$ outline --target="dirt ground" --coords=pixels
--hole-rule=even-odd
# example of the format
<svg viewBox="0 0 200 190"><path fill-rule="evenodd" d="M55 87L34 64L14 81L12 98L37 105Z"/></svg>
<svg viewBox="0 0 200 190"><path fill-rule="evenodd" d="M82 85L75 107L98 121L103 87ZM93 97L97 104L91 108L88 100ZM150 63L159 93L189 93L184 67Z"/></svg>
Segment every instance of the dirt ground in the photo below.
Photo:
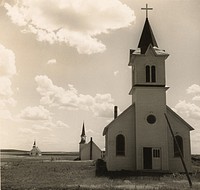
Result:
<svg viewBox="0 0 200 190"><path fill-rule="evenodd" d="M162 176L151 177L145 176L147 177L141 176L139 177L133 176L117 178L105 177L99 177L95 176L95 162L91 161L73 161L74 157L66 156L45 156L34 158L27 156L3 156L1 159L1 190L53 190L76 189L135 189L133 190L141 189L150 189L167 190L174 189L179 190L190 189L185 175L178 174ZM194 173L191 176L193 184L193 189L200 189L200 160L198 156L197 156L192 159Z"/></svg>

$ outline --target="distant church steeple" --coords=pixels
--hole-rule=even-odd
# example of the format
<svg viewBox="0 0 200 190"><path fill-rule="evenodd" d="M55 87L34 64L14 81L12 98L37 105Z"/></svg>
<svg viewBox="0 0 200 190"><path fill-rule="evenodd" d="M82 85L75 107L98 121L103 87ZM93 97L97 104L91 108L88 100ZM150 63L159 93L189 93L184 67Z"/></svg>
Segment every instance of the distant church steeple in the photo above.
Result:
<svg viewBox="0 0 200 190"><path fill-rule="evenodd" d="M85 130L84 121L83 123L82 131L81 135L81 139L80 144L85 144L86 143L86 139Z"/></svg>
<svg viewBox="0 0 200 190"><path fill-rule="evenodd" d="M36 140L34 140L33 147L34 149L36 146Z"/></svg>

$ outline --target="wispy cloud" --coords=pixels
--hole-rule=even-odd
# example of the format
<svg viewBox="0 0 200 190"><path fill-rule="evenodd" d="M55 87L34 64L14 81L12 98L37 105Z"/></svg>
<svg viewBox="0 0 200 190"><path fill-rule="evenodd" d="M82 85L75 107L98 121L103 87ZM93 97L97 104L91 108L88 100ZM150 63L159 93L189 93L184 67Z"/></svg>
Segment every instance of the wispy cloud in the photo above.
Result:
<svg viewBox="0 0 200 190"><path fill-rule="evenodd" d="M45 121L44 126L45 126L52 129L53 128L70 128L68 124L67 124L62 121L58 120L54 122L51 120L50 120L46 122Z"/></svg>
<svg viewBox="0 0 200 190"><path fill-rule="evenodd" d="M195 101L200 101L200 86L196 84L191 85L189 88L188 86L187 93L190 94L194 95L195 96L191 99Z"/></svg>
<svg viewBox="0 0 200 190"><path fill-rule="evenodd" d="M43 106L39 105L41 106L37 106L31 107L29 106L25 108L25 109L20 112L19 116L21 119L30 120L47 120L51 119L51 115L50 111L46 109Z"/></svg>
<svg viewBox="0 0 200 190"><path fill-rule="evenodd" d="M58 42L58 43L62 42L68 45L76 48L79 53L86 54L90 54L99 52L103 52L106 48L102 42L95 37L103 33L108 33L112 30L115 30L120 28L127 27L135 20L134 12L129 7L118 0L103 0L99 1L89 0L65 0L67 1L59 0L48 0L48 7L46 0L37 0L33 1L27 0L21 0L20 3L13 5L6 3L4 5L7 11L7 15L11 18L12 22L22 27L24 32L29 32L33 33L37 36L37 40L42 41L47 41L51 44Z"/></svg>
<svg viewBox="0 0 200 190"><path fill-rule="evenodd" d="M191 86L186 89L188 90L186 90L188 94L200 94L200 86L196 84L195 84L191 85Z"/></svg>
<svg viewBox="0 0 200 190"><path fill-rule="evenodd" d="M22 127L19 127L19 130L24 133L34 134L38 133L36 134L48 133L48 136L54 134L52 133L56 131L54 130L59 130L68 129L70 128L69 125L64 122L59 120L55 121L51 118L48 120L47 121L46 117L30 116L32 117L24 118L26 120L22 120L19 122L25 122L28 124L26 125L22 125ZM32 121L31 123L27 123L27 120Z"/></svg>
<svg viewBox="0 0 200 190"><path fill-rule="evenodd" d="M65 89L61 87L54 85L52 81L45 75L35 76L35 80L37 84L37 90L38 92L41 96L40 103L44 105L60 107L59 108L73 109L77 109L88 110L92 111L95 116L104 117L112 117L113 107L114 107L113 103L113 99L112 99L110 94L96 94L95 96L79 94L77 90L78 89L75 89L73 85L68 85L68 89Z"/></svg>
<svg viewBox="0 0 200 190"><path fill-rule="evenodd" d="M56 59L51 59L49 60L48 60L47 64L49 65L56 64L57 63Z"/></svg>
<svg viewBox="0 0 200 190"><path fill-rule="evenodd" d="M119 73L118 69L117 71L114 71L114 76L117 76Z"/></svg>

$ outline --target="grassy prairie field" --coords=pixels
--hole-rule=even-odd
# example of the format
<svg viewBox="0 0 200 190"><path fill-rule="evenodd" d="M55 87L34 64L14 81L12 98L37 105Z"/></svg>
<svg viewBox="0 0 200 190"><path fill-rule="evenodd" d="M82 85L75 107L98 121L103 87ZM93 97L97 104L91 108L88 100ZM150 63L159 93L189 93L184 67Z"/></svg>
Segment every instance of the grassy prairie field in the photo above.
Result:
<svg viewBox="0 0 200 190"><path fill-rule="evenodd" d="M60 154L62 155L54 154L44 155L40 157L30 157L26 155L7 155L3 154L1 157L1 190L54 190L77 189L83 190L90 189L97 189L101 190L106 189L131 189L138 190L136 189L145 190L149 189L156 190L179 190L190 189L185 175L168 175L161 177L157 176L153 177L143 176L137 177L133 176L116 178L112 177L95 177L95 163L92 161L73 161L74 158L76 158L76 154L66 154L68 155ZM194 174L191 177L193 184L193 189L200 189L200 160L198 157L194 157L199 159L193 159Z"/></svg>

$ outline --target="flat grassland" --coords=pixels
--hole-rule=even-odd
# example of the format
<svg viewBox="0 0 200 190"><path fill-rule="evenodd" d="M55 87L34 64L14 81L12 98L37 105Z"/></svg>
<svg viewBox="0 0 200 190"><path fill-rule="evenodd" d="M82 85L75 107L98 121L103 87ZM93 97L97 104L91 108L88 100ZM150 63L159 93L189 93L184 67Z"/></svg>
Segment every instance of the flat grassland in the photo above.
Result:
<svg viewBox="0 0 200 190"><path fill-rule="evenodd" d="M131 189L138 190L136 189L145 190L149 189L156 190L179 190L190 189L185 175L178 174L174 175L158 176L153 177L147 176L130 176L114 178L115 177L99 177L95 176L95 163L92 161L73 161L73 159L77 157L74 155L54 155L44 155L40 157L30 157L26 155L1 155L1 190L55 190L78 189L83 190L90 189L88 190L95 189L101 190L106 189ZM198 190L200 189L200 160L198 156L193 159L193 166L194 172L191 176L193 184L193 189Z"/></svg>

